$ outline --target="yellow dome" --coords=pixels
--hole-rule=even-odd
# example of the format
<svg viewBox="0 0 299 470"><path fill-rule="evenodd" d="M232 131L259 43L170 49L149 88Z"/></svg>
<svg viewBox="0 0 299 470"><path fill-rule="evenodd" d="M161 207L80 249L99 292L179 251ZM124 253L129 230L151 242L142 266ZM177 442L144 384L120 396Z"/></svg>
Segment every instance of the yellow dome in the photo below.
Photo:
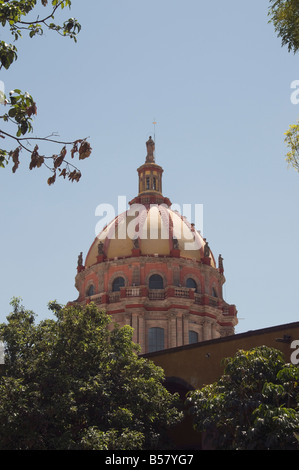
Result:
<svg viewBox="0 0 299 470"><path fill-rule="evenodd" d="M98 256L102 252L106 260L112 260L116 258L123 258L135 256L163 256L168 257L177 254L182 258L193 259L199 261L204 257L204 246L206 243L198 231L183 217L177 212L164 205L153 204L149 205L134 204L125 212L117 216L111 223L107 225L95 239L86 257L85 266L87 268L98 262ZM208 249L212 267L216 265L212 254Z"/></svg>
<svg viewBox="0 0 299 470"><path fill-rule="evenodd" d="M101 261L140 256L179 257L199 261L204 258L204 262L208 259L210 266L216 267L214 258L206 242L192 224L177 212L171 209L171 201L162 194L162 178L163 168L155 163L155 142L151 138L146 142L147 152L145 163L137 169L139 178L138 183L138 195L129 203L131 208L119 215L104 228L94 241L86 257L85 269Z"/></svg>

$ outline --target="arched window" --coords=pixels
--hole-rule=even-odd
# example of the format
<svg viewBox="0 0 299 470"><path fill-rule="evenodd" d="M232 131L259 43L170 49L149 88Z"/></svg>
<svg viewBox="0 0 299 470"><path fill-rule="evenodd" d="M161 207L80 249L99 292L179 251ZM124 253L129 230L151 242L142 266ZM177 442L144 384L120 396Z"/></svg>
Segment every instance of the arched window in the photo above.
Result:
<svg viewBox="0 0 299 470"><path fill-rule="evenodd" d="M156 184L156 179L154 176L153 181L153 189L156 190L157 189Z"/></svg>
<svg viewBox="0 0 299 470"><path fill-rule="evenodd" d="M112 284L112 291L115 292L120 291L120 288L125 286L125 281L123 277L119 277L115 278Z"/></svg>
<svg viewBox="0 0 299 470"><path fill-rule="evenodd" d="M94 293L94 286L91 284L88 288L87 292L87 296L91 296L94 295L95 291Z"/></svg>
<svg viewBox="0 0 299 470"><path fill-rule="evenodd" d="M150 276L149 281L149 289L164 289L164 286L163 279L160 275L156 274L154 274Z"/></svg>
<svg viewBox="0 0 299 470"><path fill-rule="evenodd" d="M197 343L198 341L198 333L192 330L190 330L189 333L189 344Z"/></svg>
<svg viewBox="0 0 299 470"><path fill-rule="evenodd" d="M149 329L148 334L148 352L152 352L162 350L164 349L164 329L162 328L157 327L153 327Z"/></svg>
<svg viewBox="0 0 299 470"><path fill-rule="evenodd" d="M150 189L150 178L148 177L146 177L146 188L147 190Z"/></svg>
<svg viewBox="0 0 299 470"><path fill-rule="evenodd" d="M193 278L188 278L186 282L186 286L187 288L191 288L195 289L195 292L197 292L197 284Z"/></svg>

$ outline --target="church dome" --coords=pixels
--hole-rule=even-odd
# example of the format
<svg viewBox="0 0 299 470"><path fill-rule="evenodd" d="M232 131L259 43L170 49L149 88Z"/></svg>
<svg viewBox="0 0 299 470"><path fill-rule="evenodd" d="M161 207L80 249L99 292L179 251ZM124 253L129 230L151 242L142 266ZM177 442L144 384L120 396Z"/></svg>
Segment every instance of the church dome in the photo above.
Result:
<svg viewBox="0 0 299 470"><path fill-rule="evenodd" d="M83 263L83 252L79 254L75 284L79 294L76 303L83 304L93 302L108 313L114 322L120 325L130 325L133 330L133 341L139 344L143 353L180 346L234 334L234 326L238 323L236 306L227 304L223 297L223 285L225 281L222 255L218 256L218 268L207 241L189 220L174 209L169 199L162 194L162 180L163 168L155 162L155 143L151 136L146 143L147 151L145 162L138 169L138 192L136 197L130 201L128 209L115 217L97 234Z"/></svg>
<svg viewBox="0 0 299 470"><path fill-rule="evenodd" d="M208 245L201 235L189 221L185 217L163 204L133 204L128 210L119 215L101 231L94 241L86 257L85 266L87 268L98 262L98 256L103 254L106 260L119 259L134 256L153 256L164 257L175 256L179 253L181 258L185 258L200 261L204 256L204 246ZM210 265L215 267L215 261L210 249L208 255L210 259Z"/></svg>
<svg viewBox="0 0 299 470"><path fill-rule="evenodd" d="M136 256L178 257L195 260L199 262L205 257L211 266L216 267L214 258L206 241L190 222L176 211L172 210L170 200L162 195L162 178L163 168L155 163L155 142L151 138L146 142L147 152L145 163L138 168L139 182L139 194L129 203L130 207L127 211L120 214L104 228L94 241L86 257L85 265L86 269L99 261L99 257L103 260L112 260Z"/></svg>

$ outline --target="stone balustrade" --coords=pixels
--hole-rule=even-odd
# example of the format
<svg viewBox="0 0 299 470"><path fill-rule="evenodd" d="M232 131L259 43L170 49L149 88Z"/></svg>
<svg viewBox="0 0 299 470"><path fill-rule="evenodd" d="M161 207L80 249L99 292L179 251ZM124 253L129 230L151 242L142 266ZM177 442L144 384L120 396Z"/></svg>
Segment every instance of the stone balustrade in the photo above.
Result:
<svg viewBox="0 0 299 470"><path fill-rule="evenodd" d="M205 305L222 309L224 315L228 316L232 316L236 315L236 311L235 306L227 305L222 299L204 294L196 293L194 289L185 287L169 286L164 289L149 289L145 286L132 286L120 288L121 291L98 294L89 297L88 300L94 302L99 305L115 303L119 302L125 298L148 297L149 300L156 301L162 301L168 298L173 298L189 299L198 305Z"/></svg>

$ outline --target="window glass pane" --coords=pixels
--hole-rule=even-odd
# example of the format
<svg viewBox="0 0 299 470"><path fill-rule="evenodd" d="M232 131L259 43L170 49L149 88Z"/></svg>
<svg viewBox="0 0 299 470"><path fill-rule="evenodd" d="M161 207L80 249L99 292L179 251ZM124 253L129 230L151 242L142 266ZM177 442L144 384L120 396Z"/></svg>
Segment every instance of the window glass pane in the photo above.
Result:
<svg viewBox="0 0 299 470"><path fill-rule="evenodd" d="M163 279L160 275L156 274L155 274L151 276L149 280L149 289L163 289L164 287L163 283Z"/></svg>
<svg viewBox="0 0 299 470"><path fill-rule="evenodd" d="M113 292L120 291L120 288L125 286L125 283L124 278L120 277L117 277L113 282L112 286L112 290Z"/></svg>
<svg viewBox="0 0 299 470"><path fill-rule="evenodd" d="M194 331L190 330L189 333L189 344L197 343L198 341L198 333Z"/></svg>
<svg viewBox="0 0 299 470"><path fill-rule="evenodd" d="M194 288L197 292L197 285L195 281L193 280L195 279L189 278L188 278L186 282L186 287L189 288Z"/></svg>
<svg viewBox="0 0 299 470"><path fill-rule="evenodd" d="M87 296L91 296L94 295L94 286L92 285L90 285L87 292Z"/></svg>
<svg viewBox="0 0 299 470"><path fill-rule="evenodd" d="M149 329L148 336L149 348L149 352L159 351L164 349L164 328L154 327Z"/></svg>

